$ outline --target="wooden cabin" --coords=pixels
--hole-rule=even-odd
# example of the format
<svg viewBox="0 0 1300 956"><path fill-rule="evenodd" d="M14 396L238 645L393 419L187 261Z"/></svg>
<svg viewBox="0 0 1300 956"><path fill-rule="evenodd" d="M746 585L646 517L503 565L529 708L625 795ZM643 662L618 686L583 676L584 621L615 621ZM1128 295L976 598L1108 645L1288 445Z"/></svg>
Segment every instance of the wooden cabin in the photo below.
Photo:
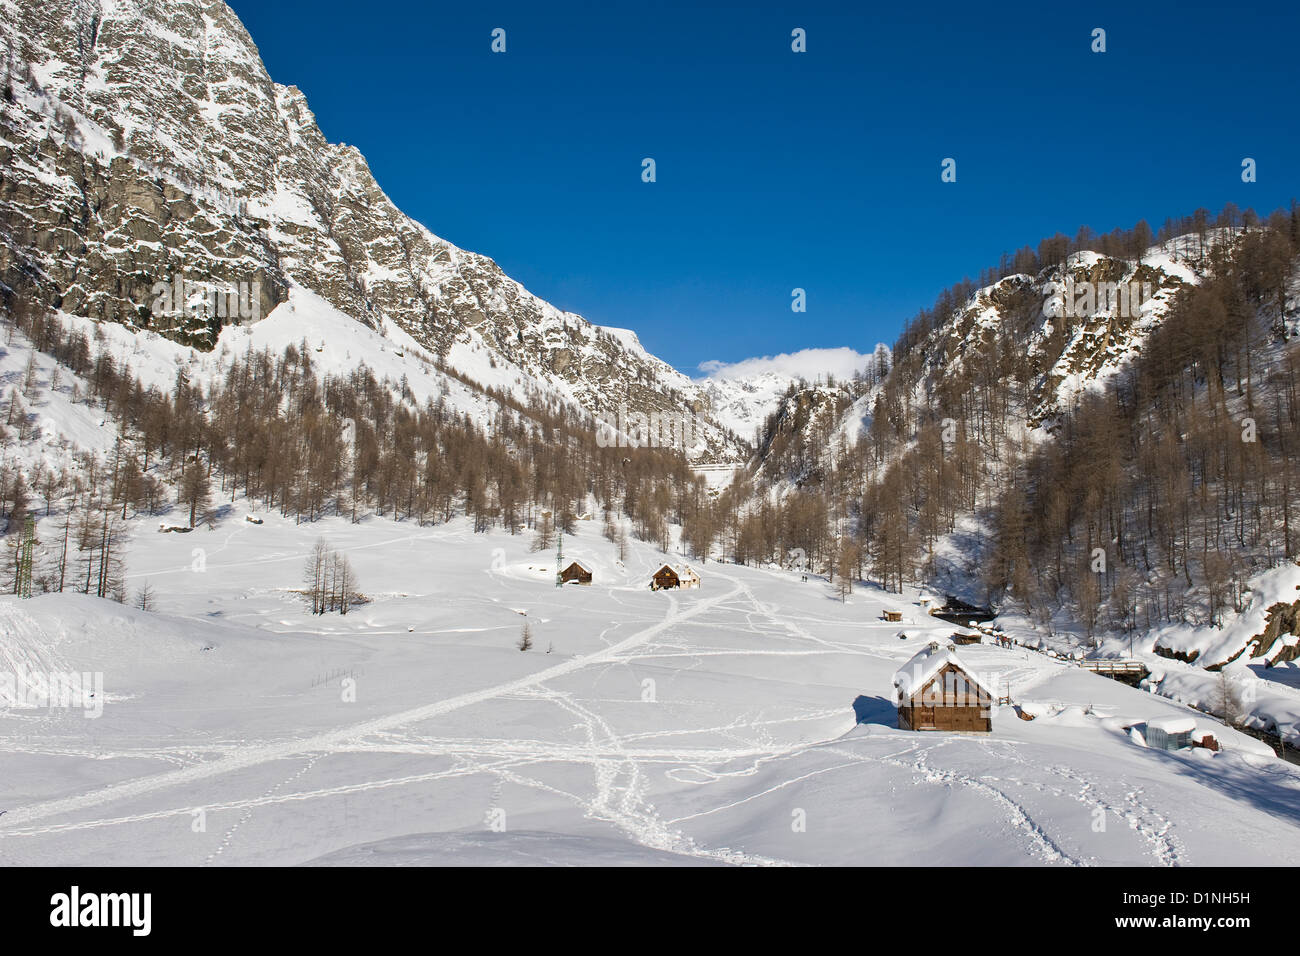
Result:
<svg viewBox="0 0 1300 956"><path fill-rule="evenodd" d="M670 588L676 588L680 586L680 579L674 569L669 565L665 564L652 575L651 589L656 590Z"/></svg>
<svg viewBox="0 0 1300 956"><path fill-rule="evenodd" d="M665 564L653 574L650 589L655 590L671 588L698 588L700 584L700 577L689 566Z"/></svg>
<svg viewBox="0 0 1300 956"><path fill-rule="evenodd" d="M883 613L883 618L886 622L890 622L894 623L901 622L902 618L902 612L895 610L885 610Z"/></svg>
<svg viewBox="0 0 1300 956"><path fill-rule="evenodd" d="M952 644L942 646L937 642L932 642L895 673L893 682L898 710L898 727L905 730L987 732L992 730L991 710L995 699L991 690L960 661Z"/></svg>
<svg viewBox="0 0 1300 956"><path fill-rule="evenodd" d="M563 583L575 582L582 585L591 585L593 578L592 571L580 561L575 560L561 572L561 579Z"/></svg>

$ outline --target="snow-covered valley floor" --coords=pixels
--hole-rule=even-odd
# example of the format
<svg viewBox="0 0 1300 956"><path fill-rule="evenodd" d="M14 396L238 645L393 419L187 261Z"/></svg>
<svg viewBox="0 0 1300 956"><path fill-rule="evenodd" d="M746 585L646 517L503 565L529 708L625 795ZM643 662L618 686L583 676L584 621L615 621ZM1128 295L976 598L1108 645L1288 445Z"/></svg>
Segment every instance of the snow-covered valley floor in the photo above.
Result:
<svg viewBox="0 0 1300 956"><path fill-rule="evenodd" d="M1258 741L1218 728L1226 750L1168 753L1140 747L1120 725L1191 712L1172 702L1029 651L980 645L961 649L963 658L986 680L1047 712L1031 722L1000 706L989 736L895 730L890 678L929 638L945 639L954 628L921 615L914 597L858 588L845 604L826 583L788 572L707 563L699 590L649 592L646 584L664 555L634 542L624 568L593 520L564 541L564 553L593 567L595 585L554 588L554 551L530 553L531 535L474 534L464 521L424 528L377 519L298 526L273 512L255 526L235 507L210 530L158 534L155 522L137 521L127 560L132 595L147 582L157 594L155 612L72 594L0 599L1 671L103 673L102 717L74 708L0 708L0 861L3 865L458 864L1299 864L1300 768L1274 759ZM299 593L306 551L319 534L348 556L370 601L346 615L310 616ZM524 619L532 625L533 649L517 649ZM885 608L902 610L903 625L880 621Z"/></svg>

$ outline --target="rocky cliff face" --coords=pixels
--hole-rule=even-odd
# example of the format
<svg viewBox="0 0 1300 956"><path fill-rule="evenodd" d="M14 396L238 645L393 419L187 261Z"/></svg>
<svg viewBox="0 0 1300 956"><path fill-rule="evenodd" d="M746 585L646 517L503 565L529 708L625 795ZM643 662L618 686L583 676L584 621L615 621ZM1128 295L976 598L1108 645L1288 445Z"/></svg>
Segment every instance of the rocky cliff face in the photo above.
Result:
<svg viewBox="0 0 1300 956"><path fill-rule="evenodd" d="M1054 417L1090 387L1103 384L1138 355L1148 334L1161 322L1173 298L1183 286L1200 281L1199 263L1203 258L1195 237L1186 237L1152 249L1138 262L1087 252L1075 253L1061 265L1048 268L1036 275L1014 274L976 292L962 309L957 310L922 343L926 379L932 387L940 378L974 371L992 355L991 343L999 336L1022 353L1033 368L1024 416L1031 427L1050 425Z"/></svg>
<svg viewBox="0 0 1300 956"><path fill-rule="evenodd" d="M889 388L897 399L891 413L902 418L903 447L907 446L922 421L945 419L964 383L1004 374L1012 356L1027 368L1022 402L1011 412L1037 439L1049 438L1059 415L1092 389L1102 387L1140 354L1150 333L1162 322L1173 299L1182 288L1200 282L1206 249L1228 237L1224 232L1207 238L1183 237L1151 249L1137 262L1083 251L1035 275L1013 274L976 291L925 335L912 349L911 357L877 384L842 382L832 387L805 386L783 399L758 442L759 474L772 482L798 485L826 473L837 448L854 445L870 428L877 398Z"/></svg>
<svg viewBox="0 0 1300 956"><path fill-rule="evenodd" d="M210 350L223 323L264 317L298 284L373 329L391 321L455 367L463 360L515 372L523 390L573 403L599 417L621 408L701 414L699 460L736 460L743 449L707 416L708 399L689 379L643 350L633 336L599 328L532 295L484 256L461 250L403 214L383 193L357 149L325 141L301 91L272 82L246 29L220 0L0 0L0 53L5 59L0 119L0 279L9 294L33 295L64 311L154 332Z"/></svg>
<svg viewBox="0 0 1300 956"><path fill-rule="evenodd" d="M781 398L774 412L769 418L758 449L759 473L766 481L783 484L787 487L817 486L823 481L846 441L844 423L852 418L851 409L856 407L855 399L864 389L847 383L839 386L803 385L793 389Z"/></svg>

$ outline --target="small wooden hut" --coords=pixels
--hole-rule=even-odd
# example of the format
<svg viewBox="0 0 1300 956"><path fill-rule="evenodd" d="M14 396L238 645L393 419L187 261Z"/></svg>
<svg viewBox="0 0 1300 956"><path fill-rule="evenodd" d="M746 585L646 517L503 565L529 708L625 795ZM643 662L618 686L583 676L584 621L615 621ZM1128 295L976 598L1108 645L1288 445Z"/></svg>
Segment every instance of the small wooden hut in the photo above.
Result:
<svg viewBox="0 0 1300 956"><path fill-rule="evenodd" d="M898 727L903 730L990 732L992 728L991 714L994 698L993 692L960 661L952 644L942 646L937 642L932 642L895 673L893 682L898 710Z"/></svg>
<svg viewBox="0 0 1300 956"><path fill-rule="evenodd" d="M654 573L650 586L652 590L672 588L698 588L700 584L700 577L689 566L665 564Z"/></svg>
<svg viewBox="0 0 1300 956"><path fill-rule="evenodd" d="M581 585L591 585L593 578L592 570L581 562L575 560L561 572L561 579L563 583L575 582Z"/></svg>
<svg viewBox="0 0 1300 956"><path fill-rule="evenodd" d="M651 589L655 590L671 588L676 588L680 586L680 580L675 570L669 565L665 564L653 574L651 584Z"/></svg>

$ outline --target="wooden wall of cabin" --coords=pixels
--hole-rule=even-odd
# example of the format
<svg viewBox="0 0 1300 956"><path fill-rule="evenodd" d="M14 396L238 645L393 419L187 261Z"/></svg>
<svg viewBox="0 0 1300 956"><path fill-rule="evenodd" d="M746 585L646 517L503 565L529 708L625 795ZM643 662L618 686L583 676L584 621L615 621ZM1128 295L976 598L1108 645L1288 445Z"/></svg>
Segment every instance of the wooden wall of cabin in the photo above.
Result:
<svg viewBox="0 0 1300 956"><path fill-rule="evenodd" d="M993 702L991 696L967 677L961 669L949 663L898 709L900 729L962 731L991 732L991 710ZM954 681L947 680L948 674L953 675ZM929 700L933 703L922 703Z"/></svg>

